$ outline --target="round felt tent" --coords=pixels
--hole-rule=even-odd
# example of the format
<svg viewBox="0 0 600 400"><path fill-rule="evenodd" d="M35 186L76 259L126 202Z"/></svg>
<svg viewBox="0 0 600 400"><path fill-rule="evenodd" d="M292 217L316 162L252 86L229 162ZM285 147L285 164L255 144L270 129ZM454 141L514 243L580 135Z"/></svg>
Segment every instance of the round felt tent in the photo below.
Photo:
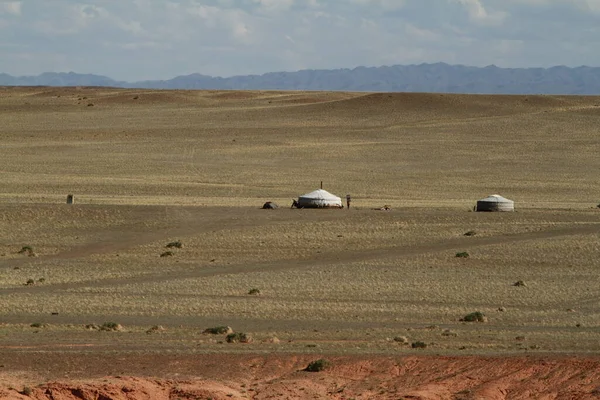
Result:
<svg viewBox="0 0 600 400"><path fill-rule="evenodd" d="M505 198L499 195L495 194L483 199L477 201L476 211L514 211L514 201Z"/></svg>
<svg viewBox="0 0 600 400"><path fill-rule="evenodd" d="M312 192L299 196L298 200L293 204L299 208L343 208L342 202L341 198L330 193L322 189L319 189Z"/></svg>

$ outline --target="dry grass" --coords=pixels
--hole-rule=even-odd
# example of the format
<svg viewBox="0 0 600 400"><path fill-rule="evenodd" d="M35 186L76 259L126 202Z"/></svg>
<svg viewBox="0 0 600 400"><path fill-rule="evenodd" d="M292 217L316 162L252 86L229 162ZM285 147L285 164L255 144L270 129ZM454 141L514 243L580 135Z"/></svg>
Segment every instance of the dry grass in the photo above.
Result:
<svg viewBox="0 0 600 400"><path fill-rule="evenodd" d="M147 328L158 323L171 327L160 336L167 348L199 339L189 325L227 324L253 334L256 339L250 348L260 348L262 338L277 336L285 345L276 347L281 351L386 352L392 345L389 338L400 335L429 344L425 351L533 351L591 351L597 349L599 281L596 269L599 246L597 197L598 99L589 97L537 96L462 96L414 94L140 91L104 89L1 88L0 167L0 316L17 324L0 327L10 341L30 335L34 342L90 339L83 324L109 320L124 324L132 336L111 335L124 347L155 343ZM327 189L339 195L353 194L352 210L288 210L292 198L316 188L322 179ZM498 192L516 201L516 213L470 213L476 199ZM490 322L480 326L460 323L459 319L475 309L484 312ZM59 312L58 322L35 335L26 330L32 322L46 322L51 312ZM167 243L178 240L186 244L170 257L159 257ZM268 199L284 207L268 212L258 209ZM34 247L37 258L16 254L25 244ZM64 205L67 193L75 193L76 205ZM45 282L26 287L25 281L44 277ZM260 288L261 296L247 296L248 288ZM470 253L468 260L454 257L461 250ZM391 211L372 210L385 204L393 206ZM527 287L512 286L518 279L527 282ZM473 237L463 236L470 229L478 233ZM448 328L457 335L441 335ZM315 342L317 350L305 346Z"/></svg>

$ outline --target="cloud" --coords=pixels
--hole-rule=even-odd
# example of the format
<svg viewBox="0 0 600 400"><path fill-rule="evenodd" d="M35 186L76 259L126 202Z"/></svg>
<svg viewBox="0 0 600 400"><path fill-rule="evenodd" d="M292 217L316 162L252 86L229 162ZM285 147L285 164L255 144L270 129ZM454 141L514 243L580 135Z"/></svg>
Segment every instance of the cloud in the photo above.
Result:
<svg viewBox="0 0 600 400"><path fill-rule="evenodd" d="M7 1L5 2L0 2L0 15L4 13L8 14L17 15L17 16L21 15L22 6L22 2L20 1Z"/></svg>
<svg viewBox="0 0 600 400"><path fill-rule="evenodd" d="M211 0L88 0L0 1L0 72L15 74L34 74L45 71L66 70L104 74L119 79L165 79L181 74L197 72L211 75L226 76L308 68L334 68L430 62L445 62L472 65L526 66L577 65L600 65L600 55L596 54L600 39L600 0Z"/></svg>
<svg viewBox="0 0 600 400"><path fill-rule="evenodd" d="M480 0L457 0L466 10L471 20L476 23L486 25L500 25L504 20L507 16L507 13L502 11L489 12L484 6Z"/></svg>
<svg viewBox="0 0 600 400"><path fill-rule="evenodd" d="M276 12L282 12L289 9L294 4L294 0L254 0L254 2L258 4L262 10L269 13Z"/></svg>
<svg viewBox="0 0 600 400"><path fill-rule="evenodd" d="M395 10L403 8L405 4L405 0L350 0L350 2L358 5L365 6L372 8L379 8L385 10Z"/></svg>

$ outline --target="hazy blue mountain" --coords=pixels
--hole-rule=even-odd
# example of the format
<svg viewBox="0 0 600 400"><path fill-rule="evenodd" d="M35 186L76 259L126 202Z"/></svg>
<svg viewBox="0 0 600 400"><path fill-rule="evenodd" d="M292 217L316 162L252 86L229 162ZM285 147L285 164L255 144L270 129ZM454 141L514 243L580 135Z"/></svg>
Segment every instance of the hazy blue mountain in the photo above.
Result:
<svg viewBox="0 0 600 400"><path fill-rule="evenodd" d="M0 85L7 86L106 86L123 87L129 83L125 82L119 82L104 76L89 74L78 74L73 72L65 73L57 73L48 72L35 76L25 76L15 77L5 74L0 74Z"/></svg>
<svg viewBox="0 0 600 400"><path fill-rule="evenodd" d="M250 89L363 91L404 92L488 93L493 94L576 94L583 95L600 94L600 68L583 66L575 68L560 66L548 68L500 68L492 65L483 68L438 63L403 66L359 67L352 69L318 70L303 70L295 72L273 72L260 75L235 76L226 78L195 74L180 76L167 80L128 82L116 81L108 77L88 74L66 73L46 73L36 76L15 77L5 74L0 74L0 85L57 86L105 86L135 88L176 89Z"/></svg>

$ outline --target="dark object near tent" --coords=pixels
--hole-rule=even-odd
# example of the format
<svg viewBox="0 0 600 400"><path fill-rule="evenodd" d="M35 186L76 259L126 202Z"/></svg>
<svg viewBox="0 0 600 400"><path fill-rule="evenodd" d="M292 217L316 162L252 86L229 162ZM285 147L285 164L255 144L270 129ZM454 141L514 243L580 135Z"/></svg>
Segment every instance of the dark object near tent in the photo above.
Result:
<svg viewBox="0 0 600 400"><path fill-rule="evenodd" d="M262 209L276 209L280 207L275 203L270 201L263 204Z"/></svg>

